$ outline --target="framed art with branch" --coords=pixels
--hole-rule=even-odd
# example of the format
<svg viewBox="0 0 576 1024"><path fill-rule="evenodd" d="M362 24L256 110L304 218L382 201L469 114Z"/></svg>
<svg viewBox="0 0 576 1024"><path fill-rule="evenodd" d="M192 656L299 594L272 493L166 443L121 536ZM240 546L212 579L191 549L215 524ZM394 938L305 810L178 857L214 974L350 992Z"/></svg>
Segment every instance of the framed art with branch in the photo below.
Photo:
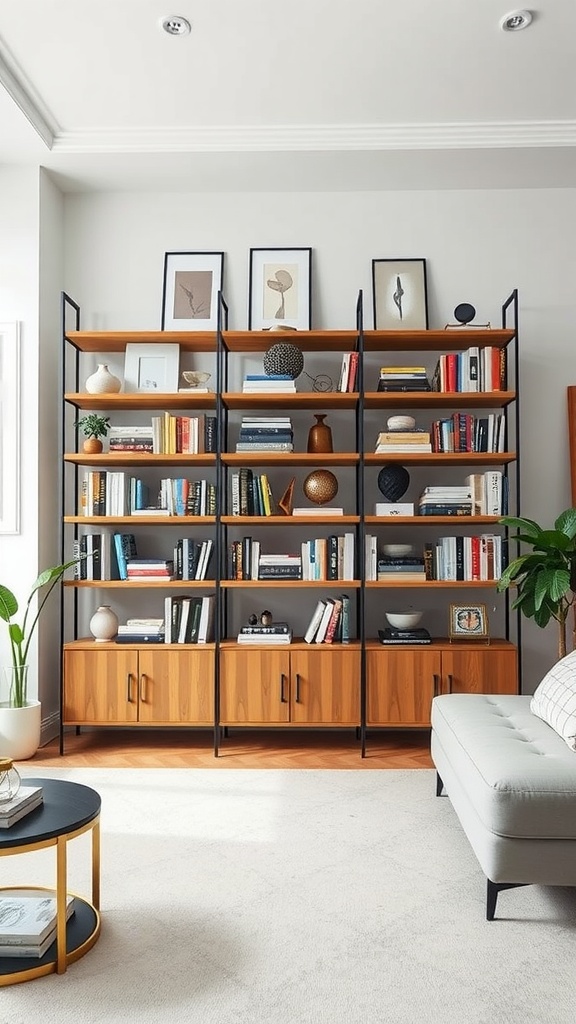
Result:
<svg viewBox="0 0 576 1024"><path fill-rule="evenodd" d="M250 248L249 286L249 306L248 325L250 330L262 330L282 327L303 330L311 330L311 248L298 248L292 249L274 248L268 249Z"/></svg>
<svg viewBox="0 0 576 1024"><path fill-rule="evenodd" d="M20 530L20 345L19 322L12 323L0 323L0 534L18 534Z"/></svg>
<svg viewBox="0 0 576 1024"><path fill-rule="evenodd" d="M374 330L424 330L428 328L426 260L419 258L406 259L372 259L372 277Z"/></svg>
<svg viewBox="0 0 576 1024"><path fill-rule="evenodd" d="M488 620L486 604L452 605L450 606L449 621L449 637L451 641L458 640L470 640L479 639L488 640Z"/></svg>
<svg viewBox="0 0 576 1024"><path fill-rule="evenodd" d="M217 316L218 294L222 289L224 257L224 252L165 252L164 267L162 308L162 330L172 331L217 330Z"/></svg>

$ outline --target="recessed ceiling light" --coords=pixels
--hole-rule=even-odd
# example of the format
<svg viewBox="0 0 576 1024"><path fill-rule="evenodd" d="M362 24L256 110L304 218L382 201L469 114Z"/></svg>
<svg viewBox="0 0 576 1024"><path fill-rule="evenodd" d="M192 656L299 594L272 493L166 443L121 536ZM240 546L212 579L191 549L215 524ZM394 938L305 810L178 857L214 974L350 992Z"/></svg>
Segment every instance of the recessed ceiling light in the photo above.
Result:
<svg viewBox="0 0 576 1024"><path fill-rule="evenodd" d="M503 31L512 32L524 29L530 25L533 17L531 12L527 10L518 10L509 13L502 18L500 22L500 26Z"/></svg>
<svg viewBox="0 0 576 1024"><path fill-rule="evenodd" d="M175 36L180 36L190 34L191 30L191 25L188 20L181 16L169 16L162 19L161 25L164 31L170 35Z"/></svg>

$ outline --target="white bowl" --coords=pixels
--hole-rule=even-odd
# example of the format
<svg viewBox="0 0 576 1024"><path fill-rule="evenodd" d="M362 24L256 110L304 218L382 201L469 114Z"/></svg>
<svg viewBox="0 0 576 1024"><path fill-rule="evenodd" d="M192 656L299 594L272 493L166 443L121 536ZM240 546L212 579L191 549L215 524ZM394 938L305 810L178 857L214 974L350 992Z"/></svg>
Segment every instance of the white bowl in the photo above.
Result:
<svg viewBox="0 0 576 1024"><path fill-rule="evenodd" d="M383 545L383 550L384 554L390 557L401 557L410 555L414 553L414 546L410 544L403 544L399 543L395 544L388 543Z"/></svg>
<svg viewBox="0 0 576 1024"><path fill-rule="evenodd" d="M385 612L386 618L392 628L401 629L412 629L416 627L422 618L423 611L407 611L405 612Z"/></svg>
<svg viewBox="0 0 576 1024"><path fill-rule="evenodd" d="M395 415L388 418L387 423L387 427L389 431L408 431L413 430L416 424L414 417L406 415Z"/></svg>

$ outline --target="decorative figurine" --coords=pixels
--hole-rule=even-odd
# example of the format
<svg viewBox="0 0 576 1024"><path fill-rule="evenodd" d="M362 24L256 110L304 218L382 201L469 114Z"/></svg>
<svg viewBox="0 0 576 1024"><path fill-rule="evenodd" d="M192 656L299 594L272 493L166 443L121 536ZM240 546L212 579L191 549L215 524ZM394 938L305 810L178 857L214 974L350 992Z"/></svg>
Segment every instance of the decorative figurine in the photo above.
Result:
<svg viewBox="0 0 576 1024"><path fill-rule="evenodd" d="M260 622L262 626L271 626L273 622L273 617L272 613L268 610L264 610L260 616Z"/></svg>
<svg viewBox="0 0 576 1024"><path fill-rule="evenodd" d="M249 616L248 623L251 627L257 625L258 619L256 614L254 613L253 613Z"/></svg>

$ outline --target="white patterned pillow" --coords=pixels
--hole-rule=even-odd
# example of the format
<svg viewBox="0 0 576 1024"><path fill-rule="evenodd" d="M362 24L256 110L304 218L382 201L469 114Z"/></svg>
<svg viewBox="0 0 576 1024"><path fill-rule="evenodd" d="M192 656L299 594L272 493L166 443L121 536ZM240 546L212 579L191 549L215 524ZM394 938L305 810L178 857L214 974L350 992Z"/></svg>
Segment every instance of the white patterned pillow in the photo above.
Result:
<svg viewBox="0 0 576 1024"><path fill-rule="evenodd" d="M554 665L538 686L531 700L530 711L543 720L561 736L572 750L576 750L576 651L573 651Z"/></svg>

